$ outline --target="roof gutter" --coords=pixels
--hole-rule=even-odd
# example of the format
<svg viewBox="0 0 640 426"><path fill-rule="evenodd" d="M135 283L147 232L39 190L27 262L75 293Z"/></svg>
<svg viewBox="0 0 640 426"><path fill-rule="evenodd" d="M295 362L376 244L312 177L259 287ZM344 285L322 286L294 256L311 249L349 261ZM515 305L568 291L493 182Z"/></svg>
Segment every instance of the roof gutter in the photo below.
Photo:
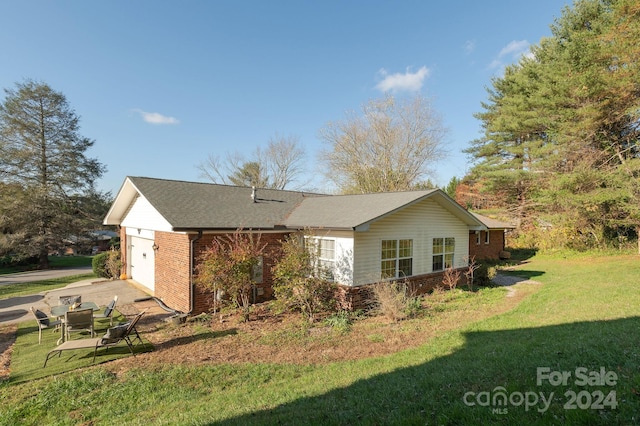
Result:
<svg viewBox="0 0 640 426"><path fill-rule="evenodd" d="M191 314L193 312L195 303L194 298L194 289L195 285L194 280L195 255L195 246L196 242L202 238L203 232L202 230L198 230L198 234L196 238L190 240L190 276L189 280L190 288L190 293L189 302L190 306L189 311L187 314Z"/></svg>

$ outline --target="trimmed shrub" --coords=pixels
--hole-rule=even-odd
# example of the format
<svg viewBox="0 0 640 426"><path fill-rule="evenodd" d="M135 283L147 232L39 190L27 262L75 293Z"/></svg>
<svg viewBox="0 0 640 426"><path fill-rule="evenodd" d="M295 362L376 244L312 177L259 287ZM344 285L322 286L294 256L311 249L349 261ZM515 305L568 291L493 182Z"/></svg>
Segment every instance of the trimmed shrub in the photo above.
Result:
<svg viewBox="0 0 640 426"><path fill-rule="evenodd" d="M117 279L120 274L121 265L120 254L118 251L112 250L111 251L100 253L94 256L92 260L92 267L93 271L98 277L112 279Z"/></svg>
<svg viewBox="0 0 640 426"><path fill-rule="evenodd" d="M92 258L92 267L93 271L98 277L105 278L109 278L106 271L106 263L110 252L104 252L96 255Z"/></svg>
<svg viewBox="0 0 640 426"><path fill-rule="evenodd" d="M492 281L495 277L497 273L497 269L495 265L481 264L479 268L476 270L474 278L475 283L480 286L489 286L494 285Z"/></svg>

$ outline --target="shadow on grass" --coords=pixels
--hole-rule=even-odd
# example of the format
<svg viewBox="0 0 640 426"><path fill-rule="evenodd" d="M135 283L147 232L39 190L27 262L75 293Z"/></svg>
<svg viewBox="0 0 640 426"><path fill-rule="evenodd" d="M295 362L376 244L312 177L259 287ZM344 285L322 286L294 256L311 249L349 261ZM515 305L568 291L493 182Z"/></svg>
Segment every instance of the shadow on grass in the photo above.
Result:
<svg viewBox="0 0 640 426"><path fill-rule="evenodd" d="M531 280L545 275L545 271L527 270L523 269L521 270L500 270L500 274L508 275L509 276L522 278L525 280Z"/></svg>
<svg viewBox="0 0 640 426"><path fill-rule="evenodd" d="M158 348L165 349L190 344L194 342L202 340L213 339L223 337L229 335L237 335L237 328L232 329L217 331L208 331L188 336L183 336L168 340L158 345Z"/></svg>
<svg viewBox="0 0 640 426"><path fill-rule="evenodd" d="M392 371L363 380L358 380L345 387L323 391L332 384L316 384L304 393L318 395L303 397L266 409L216 423L225 425L262 424L443 424L457 425L494 424L587 424L594 425L637 424L640 407L640 398L636 389L640 389L640 333L640 317L606 321L586 322L530 328L450 333L440 338L433 345L407 351L388 359L363 360L354 366L359 376L364 371ZM569 375L565 383L553 385L547 380L537 383L538 367L547 367L553 372ZM328 366L326 370L327 383L335 382L344 371ZM594 382L583 386L577 369L583 367ZM600 385L602 371L616 376L615 383ZM427 361L411 367L393 367L421 358ZM601 398L599 393L610 396L608 401ZM547 407L542 397L550 402Z"/></svg>
<svg viewBox="0 0 640 426"><path fill-rule="evenodd" d="M538 249L534 248L507 248L511 255L510 260L519 262L524 263L528 262L532 258L538 253Z"/></svg>
<svg viewBox="0 0 640 426"><path fill-rule="evenodd" d="M94 349L81 349L79 350L63 352L50 358L47 368L53 362L57 359L64 363L72 363L84 360L89 363L92 363L94 354ZM124 342L119 346L115 346L104 348L99 348L96 353L95 364L98 364L113 360L114 357L121 358L132 354L131 352L126 344ZM143 340L143 343L134 344L133 355L151 351L155 348L150 343Z"/></svg>

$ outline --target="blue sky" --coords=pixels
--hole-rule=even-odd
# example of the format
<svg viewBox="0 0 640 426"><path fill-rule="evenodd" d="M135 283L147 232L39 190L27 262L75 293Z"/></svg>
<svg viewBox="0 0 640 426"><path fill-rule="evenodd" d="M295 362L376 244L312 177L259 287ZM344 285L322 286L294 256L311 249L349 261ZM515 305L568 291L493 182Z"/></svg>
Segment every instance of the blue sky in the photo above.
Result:
<svg viewBox="0 0 640 426"><path fill-rule="evenodd" d="M210 154L224 156L229 152L252 152L276 134L296 136L305 150L310 179L315 190L329 191L317 169L317 152L326 147L317 135L328 122L344 119L348 111L359 111L363 104L389 91L400 97L418 93L431 99L449 131L445 143L450 156L436 165L433 182L445 186L453 176L463 177L470 167L463 150L480 135L480 122L473 117L487 98L486 89L494 77L551 32L549 27L571 1L539 0L533 3L509 0L389 1L266 1L123 1L88 1L0 0L0 40L3 47L0 69L0 88L10 88L27 78L42 81L63 94L81 119L81 134L96 141L88 155L97 158L109 168L97 186L115 195L126 175L202 181L196 166Z"/></svg>

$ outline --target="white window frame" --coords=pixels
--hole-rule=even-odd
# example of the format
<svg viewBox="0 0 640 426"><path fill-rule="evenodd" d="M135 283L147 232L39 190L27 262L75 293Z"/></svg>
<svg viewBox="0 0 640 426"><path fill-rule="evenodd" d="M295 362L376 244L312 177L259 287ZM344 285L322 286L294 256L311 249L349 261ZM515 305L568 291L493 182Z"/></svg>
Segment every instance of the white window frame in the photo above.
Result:
<svg viewBox="0 0 640 426"><path fill-rule="evenodd" d="M449 268L452 268L454 264L455 248L455 237L435 237L432 241L432 272L443 271ZM442 257L441 262L442 266L441 270L436 268L436 257ZM437 241L439 244L435 245Z"/></svg>
<svg viewBox="0 0 640 426"><path fill-rule="evenodd" d="M315 250L312 252L314 264L313 268L317 276L333 282L335 280L336 248L336 240L332 238L312 237L305 237L305 241L306 245L309 250Z"/></svg>
<svg viewBox="0 0 640 426"><path fill-rule="evenodd" d="M490 244L490 233L488 229L486 232L485 230L485 239L484 244Z"/></svg>
<svg viewBox="0 0 640 426"><path fill-rule="evenodd" d="M413 239L386 239L381 241L380 249L381 257L380 265L381 269L380 273L381 279L400 279L414 275L413 274ZM407 269L405 265L402 269L400 264L406 261L409 261L410 273L400 275L403 269ZM392 252L390 247L385 248L385 243L387 243L392 241L395 245ZM393 262L392 267L384 267L385 263L390 263ZM393 270L393 275L384 273L388 270ZM410 251L407 256L406 250ZM405 244L404 248L402 245L403 241ZM387 253L385 256L385 250Z"/></svg>

